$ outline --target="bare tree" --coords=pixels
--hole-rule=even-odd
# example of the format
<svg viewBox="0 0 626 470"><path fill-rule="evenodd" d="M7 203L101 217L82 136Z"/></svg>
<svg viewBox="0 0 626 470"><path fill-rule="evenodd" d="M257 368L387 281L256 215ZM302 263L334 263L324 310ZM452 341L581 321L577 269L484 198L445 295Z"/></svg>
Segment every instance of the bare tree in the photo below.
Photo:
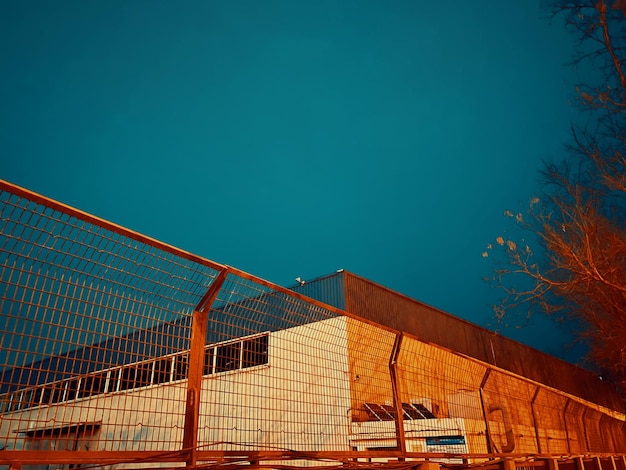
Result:
<svg viewBox="0 0 626 470"><path fill-rule="evenodd" d="M587 0L578 2L557 0L553 5L554 18L564 18L567 26L573 30L578 40L578 53L573 63L585 78L584 82L575 87L575 98L589 118L584 126L574 126L567 160L559 163L546 163L543 172L546 184L542 196L532 198L526 213L504 212L536 237L539 247L534 250L526 244L499 237L491 248L500 248L504 254L504 261L495 267L494 282L506 292L503 302L494 307L498 318L508 318L515 312L540 310L548 314L557 315L575 324L581 337L589 346L589 359L606 378L613 381L626 393L626 75L626 1Z"/></svg>

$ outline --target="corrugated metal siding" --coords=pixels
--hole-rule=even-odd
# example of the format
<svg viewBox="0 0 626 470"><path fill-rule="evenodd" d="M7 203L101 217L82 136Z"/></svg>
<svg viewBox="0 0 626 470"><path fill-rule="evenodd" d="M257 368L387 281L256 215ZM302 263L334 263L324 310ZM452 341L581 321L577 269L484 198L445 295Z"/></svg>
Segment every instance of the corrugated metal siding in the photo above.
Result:
<svg viewBox="0 0 626 470"><path fill-rule="evenodd" d="M423 341L433 343L480 360L533 380L569 393L598 404L615 410L624 411L624 404L612 386L599 379L589 372L551 356L441 311L348 272L343 272L345 288L345 310L361 317L410 334Z"/></svg>

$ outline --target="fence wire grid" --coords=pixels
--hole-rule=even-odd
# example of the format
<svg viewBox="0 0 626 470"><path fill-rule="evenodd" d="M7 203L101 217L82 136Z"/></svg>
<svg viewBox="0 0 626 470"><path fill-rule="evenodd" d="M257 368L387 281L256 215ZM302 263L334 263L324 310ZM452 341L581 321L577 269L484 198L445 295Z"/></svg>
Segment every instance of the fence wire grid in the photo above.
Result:
<svg viewBox="0 0 626 470"><path fill-rule="evenodd" d="M490 365L386 327L234 269L200 258L5 182L0 184L0 468L72 468L101 466L121 468L224 465L227 461L269 466L360 465L429 459L442 465L477 464L500 456L619 454L626 450L623 414L507 372Z"/></svg>

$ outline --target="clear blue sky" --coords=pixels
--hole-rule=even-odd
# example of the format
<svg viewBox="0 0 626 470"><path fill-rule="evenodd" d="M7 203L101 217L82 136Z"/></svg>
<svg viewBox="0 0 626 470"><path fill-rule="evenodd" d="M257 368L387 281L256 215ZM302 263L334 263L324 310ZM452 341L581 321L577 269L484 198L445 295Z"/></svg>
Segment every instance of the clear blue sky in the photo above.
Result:
<svg viewBox="0 0 626 470"><path fill-rule="evenodd" d="M540 7L540 0L445 2L342 0L184 1L0 1L0 177L181 248L287 286L298 276L308 279L343 268L479 324L488 325L492 315L490 306L500 295L481 280L493 266L480 256L487 244L510 227L502 211L520 209L538 189L538 170L542 159L561 156L574 110L567 104L574 78L566 65L573 55L573 38ZM574 361L576 356L560 349L563 338L548 323L537 319L526 329L502 330L507 335Z"/></svg>

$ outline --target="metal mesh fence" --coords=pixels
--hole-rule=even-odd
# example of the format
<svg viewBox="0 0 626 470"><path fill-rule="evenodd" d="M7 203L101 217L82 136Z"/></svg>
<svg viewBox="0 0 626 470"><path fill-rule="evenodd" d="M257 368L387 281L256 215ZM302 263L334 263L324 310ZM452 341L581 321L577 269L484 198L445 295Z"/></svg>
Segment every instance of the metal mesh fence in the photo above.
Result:
<svg viewBox="0 0 626 470"><path fill-rule="evenodd" d="M0 213L2 228L0 239L0 408L4 449L33 450L126 449L136 440L138 449L155 448L166 450L180 447L171 426L185 413L181 393L170 393L163 387L148 388L154 384L172 383L172 390L186 390L181 352L189 349L190 329L194 308L219 271L212 266L191 261L82 218L80 214L66 212L5 190L0 195ZM128 419L127 411L139 408L158 409L160 413ZM148 439L145 431L149 422L151 431Z"/></svg>
<svg viewBox="0 0 626 470"><path fill-rule="evenodd" d="M345 443L341 444L341 438L345 437L346 415L349 402L346 398L349 391L345 379L347 368L345 357L346 345L344 319L333 312L284 292L235 275L228 275L208 317L208 331L213 340L206 351L201 398L198 445L201 449L209 451L307 451L319 447L329 450L346 450Z"/></svg>
<svg viewBox="0 0 626 470"><path fill-rule="evenodd" d="M483 462L498 456L561 455L623 452L626 447L623 415L393 329L387 328L228 267L219 265L2 182L0 200L0 465L63 469L63 465L126 466L220 465L244 461L251 465L322 465L363 466L391 460L431 460L446 465ZM340 301L338 291L333 290L334 304Z"/></svg>

